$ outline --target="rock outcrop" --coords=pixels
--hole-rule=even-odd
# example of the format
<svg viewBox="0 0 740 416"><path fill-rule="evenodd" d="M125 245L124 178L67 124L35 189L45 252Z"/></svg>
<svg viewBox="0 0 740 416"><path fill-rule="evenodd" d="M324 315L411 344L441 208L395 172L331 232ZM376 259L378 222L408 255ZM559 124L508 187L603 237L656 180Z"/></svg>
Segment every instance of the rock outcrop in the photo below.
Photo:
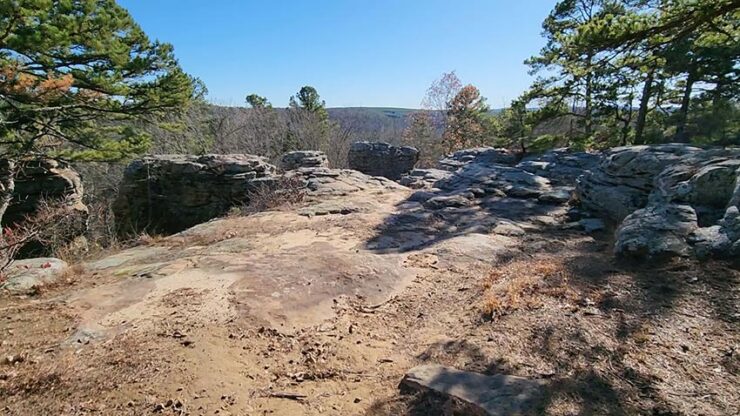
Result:
<svg viewBox="0 0 740 416"><path fill-rule="evenodd" d="M356 142L351 145L348 156L348 163L350 168L372 176L380 176L395 180L400 179L402 175L412 170L418 161L419 157L419 151L413 147L405 146L400 147L381 142Z"/></svg>
<svg viewBox="0 0 740 416"><path fill-rule="evenodd" d="M473 163L489 165L493 164L497 165L512 166L516 164L518 159L516 154L506 149L485 147L466 149L449 154L438 162L438 167L443 170L454 171L468 164Z"/></svg>
<svg viewBox="0 0 740 416"><path fill-rule="evenodd" d="M583 207L598 213L610 220L618 223L633 212L647 205L648 197L653 189L655 177L667 167L678 162L685 156L700 151L700 149L681 145L660 145L656 146L634 146L615 148L607 152L604 156L598 167L578 178L577 195Z"/></svg>
<svg viewBox="0 0 740 416"><path fill-rule="evenodd" d="M515 166L531 173L548 178L552 183L567 185L574 185L578 177L596 168L602 159L600 153L576 152L568 148L561 148L552 150L540 155L526 157Z"/></svg>
<svg viewBox="0 0 740 416"><path fill-rule="evenodd" d="M328 168L329 164L328 159L325 153L320 151L294 151L284 154L281 160L281 168L286 171L302 168L313 168L317 167Z"/></svg>
<svg viewBox="0 0 740 416"><path fill-rule="evenodd" d="M249 203L250 195L261 189L273 186L276 180L276 168L261 157L243 154L194 156L176 155L150 156L134 161L126 168L114 210L120 231L125 232L146 230L151 232L174 233L223 215L232 207Z"/></svg>
<svg viewBox="0 0 740 416"><path fill-rule="evenodd" d="M595 211L618 225L614 250L617 255L639 259L696 255L700 257L736 257L740 252L739 236L735 219L740 201L740 149L703 150L686 145L672 145L636 146L615 149L607 154L598 169L581 177L578 182L577 192L583 207Z"/></svg>
<svg viewBox="0 0 740 416"><path fill-rule="evenodd" d="M12 199L2 218L2 226L20 223L25 219L34 217L44 203L66 210L59 217L54 233L55 240L59 242L71 241L85 233L87 228L88 209L83 202L83 185L79 174L67 163L51 159L36 159L19 162L17 169L14 179L14 187ZM31 242L21 250L21 257L48 255L50 250L45 243Z"/></svg>

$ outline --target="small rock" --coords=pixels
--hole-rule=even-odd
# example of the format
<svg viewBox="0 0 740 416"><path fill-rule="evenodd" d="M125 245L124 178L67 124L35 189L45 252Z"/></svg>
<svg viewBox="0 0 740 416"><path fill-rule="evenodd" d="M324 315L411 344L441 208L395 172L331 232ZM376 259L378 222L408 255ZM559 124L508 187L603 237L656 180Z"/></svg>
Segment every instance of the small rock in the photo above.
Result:
<svg viewBox="0 0 740 416"><path fill-rule="evenodd" d="M546 381L498 374L493 376L487 376L482 374L464 371L438 365L426 365L411 369L403 379L402 385L415 390L430 390L443 395L456 398L478 409L486 415L498 416L528 414L532 413L544 403Z"/></svg>
<svg viewBox="0 0 740 416"><path fill-rule="evenodd" d="M465 207L471 205L471 201L465 195L457 194L459 195L442 196L438 196L431 198L424 203L424 206L429 209L436 210L449 207Z"/></svg>

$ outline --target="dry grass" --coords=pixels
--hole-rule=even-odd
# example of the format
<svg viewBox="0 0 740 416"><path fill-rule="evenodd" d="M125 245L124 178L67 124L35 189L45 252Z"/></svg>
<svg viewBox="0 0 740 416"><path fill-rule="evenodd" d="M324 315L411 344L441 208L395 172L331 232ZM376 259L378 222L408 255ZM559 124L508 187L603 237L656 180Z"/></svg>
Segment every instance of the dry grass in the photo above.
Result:
<svg viewBox="0 0 740 416"><path fill-rule="evenodd" d="M296 176L292 177L284 177L278 180L276 184L269 186L260 187L248 193L248 198L249 202L239 210L242 215L247 215L262 211L288 207L298 204L304 200L306 193L306 183L299 177Z"/></svg>
<svg viewBox="0 0 740 416"><path fill-rule="evenodd" d="M10 414L25 414L31 405L36 414L77 414L89 412L108 414L121 414L125 405L116 404L112 409L104 398L117 396L124 389L134 388L141 380L154 378L167 364L153 361L151 351L160 347L153 346L151 340L128 334L116 336L107 342L76 351L64 349L49 354L27 359L14 365L0 365L0 407ZM136 414L142 414L146 409L138 408ZM148 408L148 404L140 403Z"/></svg>
<svg viewBox="0 0 740 416"><path fill-rule="evenodd" d="M167 236L159 234L151 235L145 232L140 234L136 240L134 245L153 246L163 243L167 238Z"/></svg>
<svg viewBox="0 0 740 416"><path fill-rule="evenodd" d="M568 285L570 277L570 273L562 261L551 258L544 258L535 260L515 261L493 271L482 283L484 291L484 300L481 308L484 315L492 319L506 315L523 308L534 309L541 307L545 298L552 298L574 300L578 298L578 293Z"/></svg>

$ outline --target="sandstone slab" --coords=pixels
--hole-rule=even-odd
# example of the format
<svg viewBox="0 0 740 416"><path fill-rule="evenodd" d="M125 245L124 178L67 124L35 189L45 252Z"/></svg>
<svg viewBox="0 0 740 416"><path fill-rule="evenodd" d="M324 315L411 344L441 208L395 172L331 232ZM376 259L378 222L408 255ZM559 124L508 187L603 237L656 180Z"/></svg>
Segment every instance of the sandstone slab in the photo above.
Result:
<svg viewBox="0 0 740 416"><path fill-rule="evenodd" d="M460 400L470 405L486 415L495 416L508 416L540 414L547 382L542 380L537 380L500 374L490 376L437 365L424 365L410 370L403 379L402 384L407 387L417 390L431 391Z"/></svg>

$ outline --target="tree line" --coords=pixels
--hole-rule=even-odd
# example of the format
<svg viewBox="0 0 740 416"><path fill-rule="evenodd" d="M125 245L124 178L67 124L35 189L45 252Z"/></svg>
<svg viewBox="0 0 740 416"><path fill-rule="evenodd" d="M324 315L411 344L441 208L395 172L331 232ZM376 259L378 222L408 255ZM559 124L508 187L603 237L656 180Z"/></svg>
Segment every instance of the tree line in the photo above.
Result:
<svg viewBox="0 0 740 416"><path fill-rule="evenodd" d="M542 25L546 44L539 53L525 62L537 79L527 92L513 103L506 115L511 135L527 136L538 122L555 118L569 118L574 123L566 138L570 142L587 146L604 146L668 142L693 142L699 144L740 144L740 111L738 107L740 67L740 0L564 0L558 2Z"/></svg>

